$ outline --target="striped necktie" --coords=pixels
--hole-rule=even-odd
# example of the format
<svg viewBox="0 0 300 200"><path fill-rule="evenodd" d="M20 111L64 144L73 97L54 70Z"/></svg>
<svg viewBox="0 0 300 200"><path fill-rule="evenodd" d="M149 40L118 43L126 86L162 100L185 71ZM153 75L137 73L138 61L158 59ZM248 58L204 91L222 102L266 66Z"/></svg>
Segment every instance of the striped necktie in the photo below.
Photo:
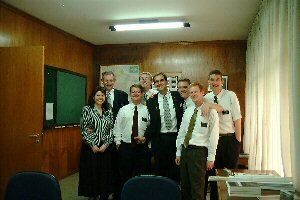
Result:
<svg viewBox="0 0 300 200"><path fill-rule="evenodd" d="M107 101L109 109L112 109L111 100L110 94L111 96L110 92L107 92L107 98L106 96L107 100Z"/></svg>

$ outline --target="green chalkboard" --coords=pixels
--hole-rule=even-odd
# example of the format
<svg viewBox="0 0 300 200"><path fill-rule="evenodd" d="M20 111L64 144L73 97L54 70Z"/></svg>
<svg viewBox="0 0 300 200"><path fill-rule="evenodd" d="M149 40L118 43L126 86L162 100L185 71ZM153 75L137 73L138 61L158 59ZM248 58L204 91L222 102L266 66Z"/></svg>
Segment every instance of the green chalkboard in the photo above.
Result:
<svg viewBox="0 0 300 200"><path fill-rule="evenodd" d="M45 69L45 119L44 128L50 128L56 126L78 125L80 121L80 117L82 108L86 103L86 85L87 83L86 76L69 71L64 70L48 66L46 66ZM53 109L53 118L51 118L51 109Z"/></svg>

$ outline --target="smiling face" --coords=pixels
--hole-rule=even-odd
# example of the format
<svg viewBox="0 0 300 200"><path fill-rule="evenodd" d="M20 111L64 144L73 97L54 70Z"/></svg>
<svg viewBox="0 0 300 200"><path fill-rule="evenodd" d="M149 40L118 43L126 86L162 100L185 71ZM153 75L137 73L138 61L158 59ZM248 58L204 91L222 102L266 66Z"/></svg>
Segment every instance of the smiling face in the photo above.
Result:
<svg viewBox="0 0 300 200"><path fill-rule="evenodd" d="M146 87L146 90L150 89L152 85L152 76L149 74L141 74L140 77L140 83L145 89Z"/></svg>
<svg viewBox="0 0 300 200"><path fill-rule="evenodd" d="M204 97L204 93L203 89L202 89L197 85L191 85L191 87L189 89L189 93L192 100L197 106L200 106L203 102Z"/></svg>
<svg viewBox="0 0 300 200"><path fill-rule="evenodd" d="M223 80L221 75L215 74L211 74L209 77L208 83L214 94L217 94L221 92L223 83L224 83L224 80Z"/></svg>
<svg viewBox="0 0 300 200"><path fill-rule="evenodd" d="M108 75L104 75L103 78L103 83L108 91L110 91L114 88L115 82L115 78L113 74L106 74Z"/></svg>
<svg viewBox="0 0 300 200"><path fill-rule="evenodd" d="M154 77L154 84L158 91L162 94L166 94L168 90L167 89L168 82L167 81L163 75L161 74L160 74Z"/></svg>
<svg viewBox="0 0 300 200"><path fill-rule="evenodd" d="M133 87L135 86L131 87L130 94L131 100L133 104L137 105L141 103L142 101L143 95L144 95L142 91L141 92L141 88L137 87Z"/></svg>
<svg viewBox="0 0 300 200"><path fill-rule="evenodd" d="M100 91L98 91L97 93L96 91L94 98L95 104L101 107L102 107L102 106L105 101L105 94Z"/></svg>
<svg viewBox="0 0 300 200"><path fill-rule="evenodd" d="M182 81L178 82L178 91L179 93L182 98L187 99L189 97L189 93L188 86L189 88L189 83L185 81Z"/></svg>

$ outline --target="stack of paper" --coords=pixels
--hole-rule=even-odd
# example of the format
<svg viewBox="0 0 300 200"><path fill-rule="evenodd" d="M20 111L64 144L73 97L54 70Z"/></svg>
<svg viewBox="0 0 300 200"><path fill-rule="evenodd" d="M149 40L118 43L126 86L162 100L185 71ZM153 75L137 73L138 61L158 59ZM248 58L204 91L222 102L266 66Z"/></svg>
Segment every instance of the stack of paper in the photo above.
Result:
<svg viewBox="0 0 300 200"><path fill-rule="evenodd" d="M258 182L259 186L263 189L272 190L279 190L277 191L283 190L290 191L294 191L294 190L292 182L287 183L283 182Z"/></svg>
<svg viewBox="0 0 300 200"><path fill-rule="evenodd" d="M233 196L248 197L256 197L261 196L261 189L259 185L255 182L250 182L232 181L227 181L226 184L227 184L228 192L229 196Z"/></svg>

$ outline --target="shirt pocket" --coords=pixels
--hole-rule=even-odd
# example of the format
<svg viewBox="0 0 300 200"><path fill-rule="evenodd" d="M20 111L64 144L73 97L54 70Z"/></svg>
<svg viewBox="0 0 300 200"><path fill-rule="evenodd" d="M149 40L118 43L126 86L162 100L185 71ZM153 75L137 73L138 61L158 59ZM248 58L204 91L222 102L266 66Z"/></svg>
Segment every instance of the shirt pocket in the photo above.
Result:
<svg viewBox="0 0 300 200"><path fill-rule="evenodd" d="M225 108L222 112L223 113L219 113L219 119L225 122L232 121L232 117L231 112L230 110Z"/></svg>

